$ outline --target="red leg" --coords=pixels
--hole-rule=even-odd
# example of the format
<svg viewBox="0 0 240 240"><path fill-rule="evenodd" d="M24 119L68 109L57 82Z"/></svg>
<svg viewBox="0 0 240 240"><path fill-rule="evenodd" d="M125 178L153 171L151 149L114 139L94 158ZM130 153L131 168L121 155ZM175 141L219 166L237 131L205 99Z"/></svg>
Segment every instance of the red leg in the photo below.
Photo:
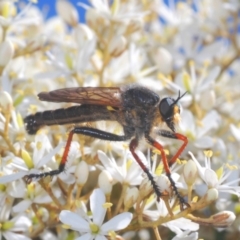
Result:
<svg viewBox="0 0 240 240"><path fill-rule="evenodd" d="M138 145L138 143L137 139L132 139L134 140L131 140L129 147L131 152L133 156L144 172L145 172L149 179L157 196L157 201L160 201L160 198L162 194L161 194L160 190L155 181L154 178L147 167L145 166L139 157L136 153L135 151Z"/></svg>
<svg viewBox="0 0 240 240"><path fill-rule="evenodd" d="M161 144L157 142L157 141L153 139L149 136L145 136L146 139L149 143L151 145L157 149L161 152L162 158L163 163L166 174L171 184L172 188L180 202L180 205L181 209L184 209L183 205L187 205L185 206L190 207L188 203L186 203L183 197L179 193L175 183L171 176L171 172L169 166L164 150Z"/></svg>
<svg viewBox="0 0 240 240"><path fill-rule="evenodd" d="M188 140L187 137L179 133L177 133L165 130L160 130L158 133L159 135L167 138L178 139L183 141L183 142L182 146L178 149L177 153L173 156L169 162L168 161L169 166L173 165L177 159L181 154L187 145L188 144Z"/></svg>
<svg viewBox="0 0 240 240"><path fill-rule="evenodd" d="M188 144L188 140L187 137L179 133L174 133L174 134L177 140L178 139L183 141L183 142L182 146L178 149L177 153L173 156L169 162L169 166L173 165L176 161L177 159L181 154L187 145Z"/></svg>
<svg viewBox="0 0 240 240"><path fill-rule="evenodd" d="M74 133L72 130L69 134L67 141L62 158L58 169L47 172L42 173L38 174L31 174L26 176L26 180L28 184L31 182L32 178L42 178L48 176L53 176L58 174L64 171L67 159L68 154L70 149L70 144L71 146L72 138Z"/></svg>
<svg viewBox="0 0 240 240"><path fill-rule="evenodd" d="M48 176L53 176L59 174L64 171L67 160L68 155L73 136L73 134L80 134L89 136L104 140L117 141L124 141L128 139L128 137L124 135L123 136L117 135L103 131L97 129L85 127L75 127L69 134L65 148L61 161L61 162L58 169L38 174L31 174L26 176L26 179L27 183L31 183L32 178L40 178Z"/></svg>

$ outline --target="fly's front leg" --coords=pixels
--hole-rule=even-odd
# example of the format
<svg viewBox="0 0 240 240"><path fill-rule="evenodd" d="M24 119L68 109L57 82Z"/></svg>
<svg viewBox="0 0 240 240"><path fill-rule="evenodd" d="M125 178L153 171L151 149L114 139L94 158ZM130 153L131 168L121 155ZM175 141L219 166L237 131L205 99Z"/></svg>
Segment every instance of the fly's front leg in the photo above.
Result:
<svg viewBox="0 0 240 240"><path fill-rule="evenodd" d="M171 173L166 155L164 151L163 146L151 137L147 135L145 137L149 144L151 145L160 151L161 153L163 163L166 174L171 184L172 188L180 202L180 205L181 209L184 209L184 205L188 207L190 207L191 206L187 203L186 202L179 192L174 181L171 176Z"/></svg>
<svg viewBox="0 0 240 240"><path fill-rule="evenodd" d="M52 176L57 175L64 171L67 159L68 154L70 149L71 141L72 143L73 134L80 134L96 138L103 140L116 141L124 141L128 139L129 138L125 135L118 135L107 132L92 128L86 127L76 127L70 131L67 141L62 158L58 169L43 173L37 174L31 174L26 176L27 182L30 183L33 177L34 178L42 178L48 176Z"/></svg>
<svg viewBox="0 0 240 240"><path fill-rule="evenodd" d="M188 140L187 137L179 133L177 133L165 130L160 130L158 133L158 135L168 138L177 139L184 141L183 142L182 146L179 148L177 152L171 159L168 163L169 166L171 166L175 163L177 159L183 151L187 145L188 144Z"/></svg>

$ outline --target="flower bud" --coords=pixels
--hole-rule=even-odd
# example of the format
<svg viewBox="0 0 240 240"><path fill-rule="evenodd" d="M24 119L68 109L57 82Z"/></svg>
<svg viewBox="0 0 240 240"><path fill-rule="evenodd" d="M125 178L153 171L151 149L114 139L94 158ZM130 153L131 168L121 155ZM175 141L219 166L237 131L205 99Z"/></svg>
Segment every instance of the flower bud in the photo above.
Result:
<svg viewBox="0 0 240 240"><path fill-rule="evenodd" d="M12 109L13 105L12 97L11 96L8 92L4 91L1 91L0 89L0 106L3 110L4 111L10 111Z"/></svg>
<svg viewBox="0 0 240 240"><path fill-rule="evenodd" d="M124 202L125 208L129 209L130 208L134 205L137 200L138 196L139 196L139 192L138 188L134 187L132 188L128 188L126 192L125 199L124 197Z"/></svg>
<svg viewBox="0 0 240 240"><path fill-rule="evenodd" d="M218 199L218 190L215 188L210 188L209 190L208 188L207 194L204 196L208 202L212 202Z"/></svg>
<svg viewBox="0 0 240 240"><path fill-rule="evenodd" d="M9 1L0 1L0 16L4 17L6 19L10 18L16 15L17 10L15 4L13 2Z"/></svg>
<svg viewBox="0 0 240 240"><path fill-rule="evenodd" d="M32 52L40 49L41 48L42 48L46 41L46 36L42 35L40 36L39 36L31 41L30 43L29 41L27 48L29 52Z"/></svg>
<svg viewBox="0 0 240 240"><path fill-rule="evenodd" d="M138 19L133 19L127 24L126 31L125 30L126 34L131 34L141 29L143 24L143 21L142 21Z"/></svg>
<svg viewBox="0 0 240 240"><path fill-rule="evenodd" d="M14 47L12 43L8 40L5 41L0 44L0 65L1 67L5 67L13 57L14 53Z"/></svg>
<svg viewBox="0 0 240 240"><path fill-rule="evenodd" d="M104 170L99 174L98 180L98 184L100 188L104 193L105 194L110 194L112 190L112 187L113 181L112 177L108 171Z"/></svg>
<svg viewBox="0 0 240 240"><path fill-rule="evenodd" d="M75 170L75 175L77 184L82 185L84 185L86 182L88 178L89 172L88 164L84 161L81 161L77 166Z"/></svg>
<svg viewBox="0 0 240 240"><path fill-rule="evenodd" d="M192 186L196 180L197 176L197 168L196 164L193 160L189 160L184 166L183 171L183 176L185 181L188 186Z"/></svg>
<svg viewBox="0 0 240 240"><path fill-rule="evenodd" d="M163 175L160 175L157 179L157 184L159 187L161 192L168 192L169 194L170 196L172 192L172 190L171 185L169 179L168 180L167 176Z"/></svg>
<svg viewBox="0 0 240 240"><path fill-rule="evenodd" d="M109 20L105 18L107 17L102 16L101 12L96 9L91 8L87 10L86 15L86 21L88 26L93 29L97 29L105 27L109 25ZM98 31L101 32L101 31L102 30Z"/></svg>
<svg viewBox="0 0 240 240"><path fill-rule="evenodd" d="M149 195L153 190L151 183L148 178L144 178L140 185L139 190L139 195L140 195L142 199Z"/></svg>
<svg viewBox="0 0 240 240"><path fill-rule="evenodd" d="M224 212L220 212L216 214L211 217L213 220L213 225L216 227L227 227L229 226L235 221L236 217L234 213L230 211L222 211Z"/></svg>
<svg viewBox="0 0 240 240"><path fill-rule="evenodd" d="M123 36L115 36L110 42L108 49L109 52L111 56L116 57L117 57L123 53L123 52L126 48L127 41L126 40Z"/></svg>
<svg viewBox="0 0 240 240"><path fill-rule="evenodd" d="M79 16L78 17L78 13L76 9L69 1L63 0L58 0L56 4L56 8L59 15L67 24L73 27L77 25Z"/></svg>
<svg viewBox="0 0 240 240"><path fill-rule="evenodd" d="M215 104L216 100L216 96L214 91L212 90L207 90L205 91L204 91L201 95L199 103L201 108L204 110L209 111L212 109Z"/></svg>
<svg viewBox="0 0 240 240"><path fill-rule="evenodd" d="M43 222L47 222L49 219L49 213L47 209L42 207L40 207L37 212L39 217L41 218Z"/></svg>
<svg viewBox="0 0 240 240"><path fill-rule="evenodd" d="M86 42L92 39L93 39L94 35L93 31L86 25L84 24L79 24L74 28L73 35L76 42L80 48L83 47Z"/></svg>
<svg viewBox="0 0 240 240"><path fill-rule="evenodd" d="M160 47L153 53L153 57L155 61L156 65L157 65L160 72L166 75L171 73L172 72L173 62L173 58L169 51L167 49Z"/></svg>

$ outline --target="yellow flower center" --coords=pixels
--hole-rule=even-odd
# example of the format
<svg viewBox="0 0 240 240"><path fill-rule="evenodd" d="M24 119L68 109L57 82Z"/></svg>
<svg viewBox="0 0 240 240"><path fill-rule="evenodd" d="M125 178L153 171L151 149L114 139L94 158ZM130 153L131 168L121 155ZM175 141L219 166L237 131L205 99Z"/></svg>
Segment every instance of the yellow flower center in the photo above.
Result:
<svg viewBox="0 0 240 240"><path fill-rule="evenodd" d="M6 231L10 229L14 226L14 223L10 221L8 221L3 223L2 223L0 227L3 231Z"/></svg>
<svg viewBox="0 0 240 240"><path fill-rule="evenodd" d="M1 192L5 192L6 188L6 185L2 184L0 184L0 190Z"/></svg>
<svg viewBox="0 0 240 240"><path fill-rule="evenodd" d="M90 228L93 234L98 234L100 229L99 230L99 226L93 223L91 223L90 226Z"/></svg>
<svg viewBox="0 0 240 240"><path fill-rule="evenodd" d="M27 185L27 196L32 199L33 197L34 199L35 191L35 183L31 183Z"/></svg>

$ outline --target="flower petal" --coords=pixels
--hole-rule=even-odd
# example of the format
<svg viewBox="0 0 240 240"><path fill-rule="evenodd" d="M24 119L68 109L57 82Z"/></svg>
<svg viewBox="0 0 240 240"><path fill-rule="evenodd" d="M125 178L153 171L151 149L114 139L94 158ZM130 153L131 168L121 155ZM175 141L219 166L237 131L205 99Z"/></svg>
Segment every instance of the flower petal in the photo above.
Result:
<svg viewBox="0 0 240 240"><path fill-rule="evenodd" d="M195 141L194 145L198 148L203 149L208 149L213 147L214 143L213 139L209 136L202 136L204 137L200 137Z"/></svg>
<svg viewBox="0 0 240 240"><path fill-rule="evenodd" d="M218 179L216 173L211 169L206 169L204 174L204 178L203 180L205 181L209 188L214 187L216 187L218 183Z"/></svg>
<svg viewBox="0 0 240 240"><path fill-rule="evenodd" d="M19 234L9 231L5 231L3 234L4 238L3 239L19 240L29 240L31 239L23 234Z"/></svg>
<svg viewBox="0 0 240 240"><path fill-rule="evenodd" d="M10 220L13 222L14 222L14 226L11 229L11 231L19 232L28 231L28 230L32 223L31 222L28 217L20 215L18 215Z"/></svg>
<svg viewBox="0 0 240 240"><path fill-rule="evenodd" d="M24 199L26 200L23 200L18 203L12 208L13 212L24 212L32 203L32 201L28 199Z"/></svg>
<svg viewBox="0 0 240 240"><path fill-rule="evenodd" d="M98 225L101 226L105 217L106 211L106 209L102 207L105 202L106 201L105 196L102 190L100 189L95 189L91 195L90 198L90 206L93 216L93 222Z"/></svg>
<svg viewBox="0 0 240 240"><path fill-rule="evenodd" d="M106 237L102 235L98 235L95 239L96 240L107 240L107 238Z"/></svg>
<svg viewBox="0 0 240 240"><path fill-rule="evenodd" d="M0 183L3 184L11 182L19 179L26 175L26 172L22 171L22 172L15 173L10 175L7 175L0 177Z"/></svg>
<svg viewBox="0 0 240 240"><path fill-rule="evenodd" d="M75 213L72 212L67 210L62 210L59 216L60 221L65 224L70 226L71 229L76 230L82 232L90 232L89 223L84 219Z"/></svg>
<svg viewBox="0 0 240 240"><path fill-rule="evenodd" d="M76 240L93 240L94 238L95 237L91 235L93 234L87 233L75 239Z"/></svg>
<svg viewBox="0 0 240 240"><path fill-rule="evenodd" d="M104 224L103 224L101 228L102 232L108 233L110 231L116 231L122 229L123 229L128 226L131 221L133 216L132 213L126 212L124 213L122 213L114 217L110 220Z"/></svg>
<svg viewBox="0 0 240 240"><path fill-rule="evenodd" d="M109 158L107 156L103 151L99 150L98 151L98 157L102 164L105 168L111 175L114 179L120 182L124 181L123 180L123 176L122 176L123 174L119 171L118 167L115 162L114 162Z"/></svg>

